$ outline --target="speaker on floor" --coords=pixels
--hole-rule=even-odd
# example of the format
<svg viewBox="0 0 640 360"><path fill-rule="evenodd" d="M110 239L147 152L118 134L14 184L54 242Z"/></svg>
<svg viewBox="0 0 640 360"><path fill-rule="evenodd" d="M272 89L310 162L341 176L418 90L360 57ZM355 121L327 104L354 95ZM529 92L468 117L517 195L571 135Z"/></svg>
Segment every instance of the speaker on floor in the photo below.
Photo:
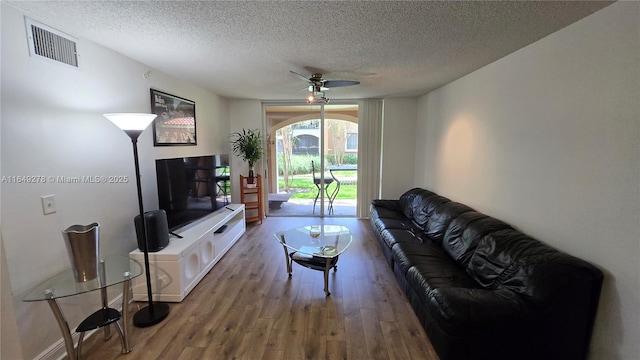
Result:
<svg viewBox="0 0 640 360"><path fill-rule="evenodd" d="M169 233L166 212L162 209L146 212L144 213L145 223L147 232L148 252L156 252L166 247L169 243ZM137 215L134 220L136 230L138 245L138 247L142 252L144 247L143 241L144 241L142 225L140 219L140 215Z"/></svg>

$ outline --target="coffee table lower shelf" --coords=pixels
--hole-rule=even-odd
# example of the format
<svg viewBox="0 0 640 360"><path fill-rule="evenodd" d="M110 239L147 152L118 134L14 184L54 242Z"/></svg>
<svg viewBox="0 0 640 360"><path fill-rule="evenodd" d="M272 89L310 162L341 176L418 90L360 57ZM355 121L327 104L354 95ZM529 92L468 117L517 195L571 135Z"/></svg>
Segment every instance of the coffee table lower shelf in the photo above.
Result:
<svg viewBox="0 0 640 360"><path fill-rule="evenodd" d="M313 270L322 271L324 274L324 289L326 296L330 295L328 287L328 275L331 268L337 271L337 263L340 256L331 257L329 258L313 256L297 252L288 253L287 248L283 246L287 260L287 271L290 278L292 275L292 263L295 262L302 266Z"/></svg>
<svg viewBox="0 0 640 360"><path fill-rule="evenodd" d="M292 277L292 263L295 262L300 265L313 270L322 271L324 275L324 291L327 297L330 295L328 283L329 282L328 275L331 268L337 271L337 264L339 257L350 245L352 241L352 236L348 228L340 225L321 225L315 225L301 226L274 233L274 236L283 247L285 256L288 276Z"/></svg>

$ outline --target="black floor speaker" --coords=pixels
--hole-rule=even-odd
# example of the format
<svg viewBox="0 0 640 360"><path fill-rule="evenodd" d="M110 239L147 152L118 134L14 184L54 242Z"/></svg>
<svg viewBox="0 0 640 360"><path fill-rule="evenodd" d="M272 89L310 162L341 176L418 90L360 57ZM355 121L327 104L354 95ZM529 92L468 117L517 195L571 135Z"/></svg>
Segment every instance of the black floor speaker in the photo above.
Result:
<svg viewBox="0 0 640 360"><path fill-rule="evenodd" d="M160 209L147 212L144 213L145 223L147 232L148 252L156 252L167 246L169 242L169 233L166 212ZM134 220L136 230L138 245L138 247L142 252L144 248L143 240L144 241L142 225L140 221L140 215L137 215Z"/></svg>

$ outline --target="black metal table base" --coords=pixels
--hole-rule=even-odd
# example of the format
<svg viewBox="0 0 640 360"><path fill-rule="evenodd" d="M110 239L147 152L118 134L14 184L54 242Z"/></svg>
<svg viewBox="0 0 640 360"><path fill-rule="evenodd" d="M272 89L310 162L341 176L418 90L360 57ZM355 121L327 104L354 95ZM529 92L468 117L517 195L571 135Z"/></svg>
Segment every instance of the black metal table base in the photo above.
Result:
<svg viewBox="0 0 640 360"><path fill-rule="evenodd" d="M328 275L331 268L337 271L337 264L339 256L329 258L314 256L293 252L289 254L285 246L285 253L287 257L287 271L290 278L292 275L292 262L295 262L300 265L313 270L322 271L324 274L324 289L326 296L330 295L328 287Z"/></svg>

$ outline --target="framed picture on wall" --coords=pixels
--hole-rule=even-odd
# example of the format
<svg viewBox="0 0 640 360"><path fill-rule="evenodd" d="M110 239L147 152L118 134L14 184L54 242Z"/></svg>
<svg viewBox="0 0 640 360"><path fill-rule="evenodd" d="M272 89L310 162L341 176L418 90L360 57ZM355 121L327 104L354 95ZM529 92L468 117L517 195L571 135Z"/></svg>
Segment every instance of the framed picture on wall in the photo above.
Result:
<svg viewBox="0 0 640 360"><path fill-rule="evenodd" d="M191 145L197 145L196 130L195 102L173 95L159 91L154 89L150 89L151 99L151 112L157 115L153 126L154 146Z"/></svg>

